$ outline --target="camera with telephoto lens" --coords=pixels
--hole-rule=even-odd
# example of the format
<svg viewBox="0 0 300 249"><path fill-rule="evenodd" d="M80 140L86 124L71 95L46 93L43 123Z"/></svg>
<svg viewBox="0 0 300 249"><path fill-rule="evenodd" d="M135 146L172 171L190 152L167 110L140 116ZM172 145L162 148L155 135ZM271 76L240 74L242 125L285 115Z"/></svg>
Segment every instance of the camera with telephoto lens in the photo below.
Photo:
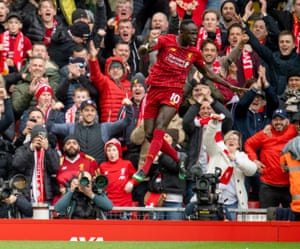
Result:
<svg viewBox="0 0 300 249"><path fill-rule="evenodd" d="M201 169L199 165L193 165L190 172L190 177L193 183L192 191L197 195L197 201L193 205L192 214L188 215L190 219L199 220L222 220L224 216L223 211L223 204L218 203L219 195L217 185L219 182L219 178L223 172L220 168L216 167L214 173L203 174Z"/></svg>
<svg viewBox="0 0 300 249"><path fill-rule="evenodd" d="M102 175L98 175L92 182L92 187L93 191L101 194L107 186L108 184L108 178L106 176ZM90 183L90 181L88 177L85 177L83 172L82 171L82 176L80 180L79 179L79 184L84 187L87 187Z"/></svg>
<svg viewBox="0 0 300 249"><path fill-rule="evenodd" d="M16 194L20 193L19 191L25 188L27 182L25 176L21 174L18 174L14 176L9 180L2 180L4 179L0 178L0 201L4 200L10 197L11 194Z"/></svg>

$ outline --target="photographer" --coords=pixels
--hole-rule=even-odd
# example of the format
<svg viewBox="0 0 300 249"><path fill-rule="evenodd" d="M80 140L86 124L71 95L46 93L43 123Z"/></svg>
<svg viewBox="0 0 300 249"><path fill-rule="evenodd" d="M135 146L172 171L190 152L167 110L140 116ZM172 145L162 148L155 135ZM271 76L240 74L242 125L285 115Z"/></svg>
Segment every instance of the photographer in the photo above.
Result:
<svg viewBox="0 0 300 249"><path fill-rule="evenodd" d="M104 189L100 189L101 192L97 193L97 190L93 188L94 184L90 173L86 171L82 171L77 178L73 178L71 181L69 190L59 199L55 205L55 209L59 214L61 216L65 216L71 219L93 219L100 218L101 211L107 211L111 210L113 206L111 201L107 197L103 190Z"/></svg>
<svg viewBox="0 0 300 249"><path fill-rule="evenodd" d="M7 180L0 178L0 218L11 218L32 217L33 213L33 209L31 204L20 191L26 186L27 181L24 175L19 174L12 177L11 179Z"/></svg>
<svg viewBox="0 0 300 249"><path fill-rule="evenodd" d="M33 213L32 205L31 204L24 196L20 194L20 195L11 194L8 198L1 200L0 205L0 218L19 218L19 214L22 217L32 217Z"/></svg>

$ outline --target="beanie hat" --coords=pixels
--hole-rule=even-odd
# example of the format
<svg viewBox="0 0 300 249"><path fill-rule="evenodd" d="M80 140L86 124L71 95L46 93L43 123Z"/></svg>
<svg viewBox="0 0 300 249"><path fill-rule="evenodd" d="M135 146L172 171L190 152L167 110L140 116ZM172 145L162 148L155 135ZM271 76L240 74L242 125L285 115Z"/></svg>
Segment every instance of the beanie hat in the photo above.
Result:
<svg viewBox="0 0 300 249"><path fill-rule="evenodd" d="M35 95L36 99L38 100L40 96L43 92L47 92L51 94L52 97L53 95L53 91L50 85L49 85L45 83L41 83L36 90Z"/></svg>
<svg viewBox="0 0 300 249"><path fill-rule="evenodd" d="M288 71L287 76L287 80L291 77L300 77L300 70L298 69L295 69Z"/></svg>
<svg viewBox="0 0 300 249"><path fill-rule="evenodd" d="M77 9L73 11L72 16L72 23L75 23L73 22L79 19L84 18L88 19L86 18L88 18L87 12L84 9L80 8L77 8Z"/></svg>
<svg viewBox="0 0 300 249"><path fill-rule="evenodd" d="M66 136L63 141L62 143L62 147L64 147L65 143L69 140L76 140L78 143L79 145L79 140L77 136L72 134L67 136Z"/></svg>
<svg viewBox="0 0 300 249"><path fill-rule="evenodd" d="M74 36L87 39L90 37L90 29L88 24L80 21L75 23L70 27L71 34Z"/></svg>
<svg viewBox="0 0 300 249"><path fill-rule="evenodd" d="M143 74L141 73L137 73L132 77L131 82L131 90L135 84L140 84L144 87L145 91L147 90L147 86L145 82L145 78Z"/></svg>
<svg viewBox="0 0 300 249"><path fill-rule="evenodd" d="M104 151L107 156L107 149L110 144L112 144L116 146L119 152L119 158L123 157L122 156L122 148L121 144L119 140L115 138L113 138L111 139L105 143L104 150Z"/></svg>
<svg viewBox="0 0 300 249"><path fill-rule="evenodd" d="M46 137L47 135L47 131L44 125L36 125L32 128L31 135L31 140L36 137L39 136L41 136Z"/></svg>

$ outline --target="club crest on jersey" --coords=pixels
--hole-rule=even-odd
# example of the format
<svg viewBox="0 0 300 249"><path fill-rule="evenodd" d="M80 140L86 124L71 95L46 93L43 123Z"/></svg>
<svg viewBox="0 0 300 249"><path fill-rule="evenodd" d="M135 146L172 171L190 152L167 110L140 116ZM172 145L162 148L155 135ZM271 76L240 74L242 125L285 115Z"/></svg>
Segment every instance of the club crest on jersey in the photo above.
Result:
<svg viewBox="0 0 300 249"><path fill-rule="evenodd" d="M191 59L193 55L193 53L188 53L187 58L187 60L191 60Z"/></svg>

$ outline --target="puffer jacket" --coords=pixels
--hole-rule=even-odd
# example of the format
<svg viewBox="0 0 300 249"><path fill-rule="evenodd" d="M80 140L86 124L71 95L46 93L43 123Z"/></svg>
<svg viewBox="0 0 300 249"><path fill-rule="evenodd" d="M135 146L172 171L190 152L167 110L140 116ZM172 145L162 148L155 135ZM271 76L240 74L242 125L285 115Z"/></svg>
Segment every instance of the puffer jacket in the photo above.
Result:
<svg viewBox="0 0 300 249"><path fill-rule="evenodd" d="M121 57L110 57L106 60L105 69L105 76L101 71L99 65L98 60L93 61L91 60L89 61L90 67L90 78L96 88L99 92L99 109L100 113L99 114L101 122L112 122L117 120L119 110L122 106L122 101L125 97L132 98L132 93L130 88L131 84L126 78L127 74L124 66L124 74L120 82L116 82L112 80L112 79L109 75L109 69L110 65L113 61L117 61L123 64Z"/></svg>

